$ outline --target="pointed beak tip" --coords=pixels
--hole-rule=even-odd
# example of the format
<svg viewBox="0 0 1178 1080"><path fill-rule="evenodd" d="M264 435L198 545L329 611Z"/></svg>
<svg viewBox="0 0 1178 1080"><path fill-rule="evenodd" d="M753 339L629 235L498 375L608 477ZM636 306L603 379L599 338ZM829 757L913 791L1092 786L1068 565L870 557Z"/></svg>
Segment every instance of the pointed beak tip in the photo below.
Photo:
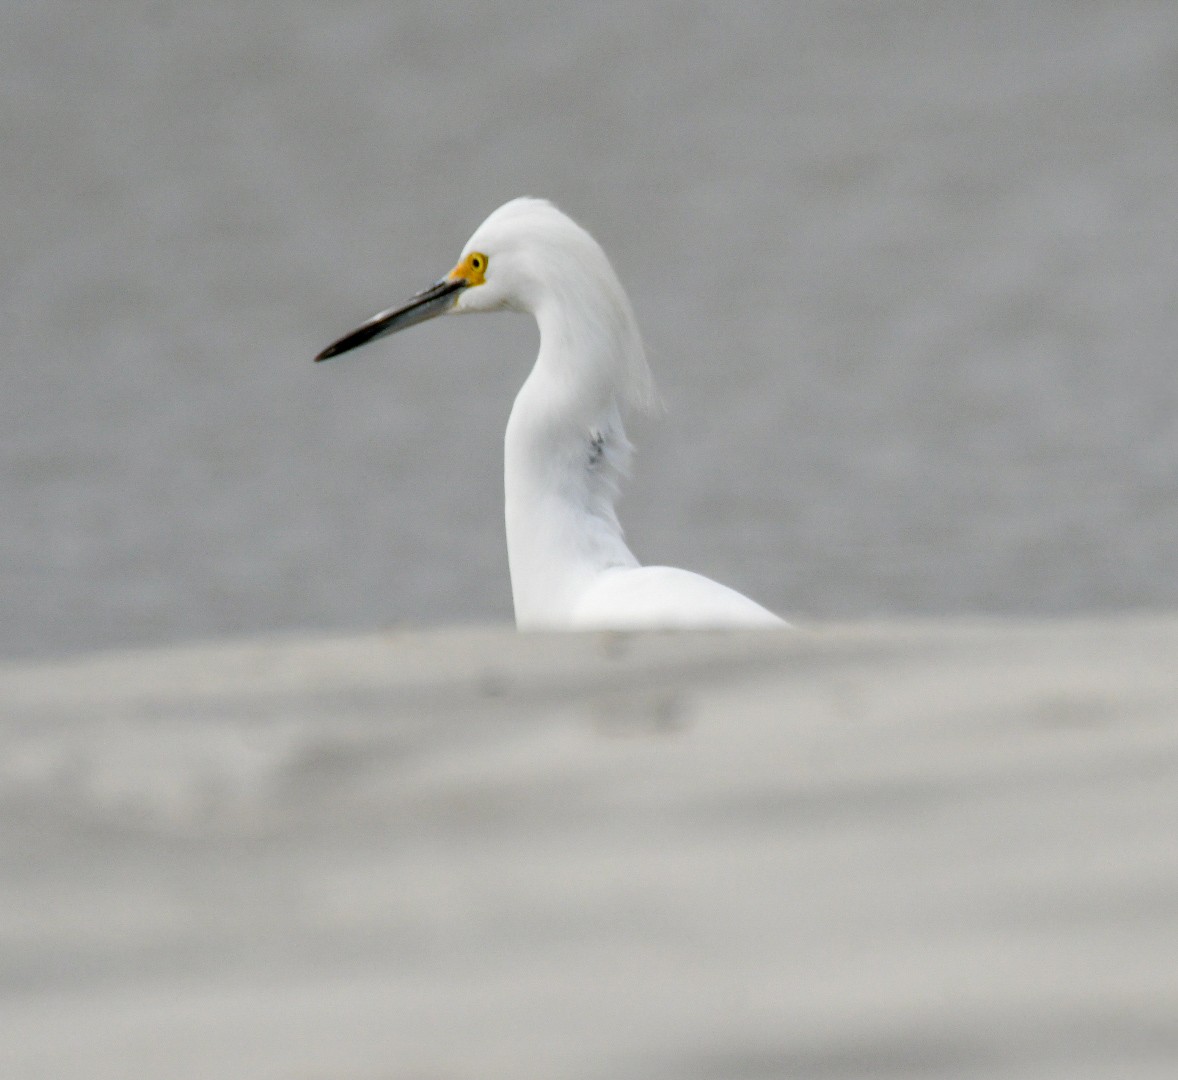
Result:
<svg viewBox="0 0 1178 1080"><path fill-rule="evenodd" d="M314 363L319 363L328 360L337 356L344 351L338 347L338 342L330 345L319 352L314 358Z"/></svg>

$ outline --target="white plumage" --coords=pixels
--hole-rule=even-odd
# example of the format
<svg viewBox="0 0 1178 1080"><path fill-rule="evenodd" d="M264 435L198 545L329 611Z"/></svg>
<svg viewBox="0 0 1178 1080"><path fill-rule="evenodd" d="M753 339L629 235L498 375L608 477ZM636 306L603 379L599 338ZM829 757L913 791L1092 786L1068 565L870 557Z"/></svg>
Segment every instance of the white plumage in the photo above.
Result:
<svg viewBox="0 0 1178 1080"><path fill-rule="evenodd" d="M540 329L540 353L512 408L505 436L505 520L515 615L519 629L617 629L787 625L781 619L742 594L697 574L675 568L641 566L625 542L615 509L619 482L626 472L631 450L622 422L628 409L648 407L652 401L651 380L632 307L603 250L586 231L547 201L520 197L494 211L467 242L455 269L403 306L379 314L317 356L321 361L439 314L510 309L533 314Z"/></svg>

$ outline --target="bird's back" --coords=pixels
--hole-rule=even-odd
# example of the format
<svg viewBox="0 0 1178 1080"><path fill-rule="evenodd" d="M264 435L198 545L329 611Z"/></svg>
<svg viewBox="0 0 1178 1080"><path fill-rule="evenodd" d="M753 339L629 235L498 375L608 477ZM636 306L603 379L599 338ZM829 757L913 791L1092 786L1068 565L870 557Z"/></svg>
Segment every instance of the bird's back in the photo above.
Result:
<svg viewBox="0 0 1178 1080"><path fill-rule="evenodd" d="M569 617L568 626L573 629L678 629L786 627L785 621L741 593L693 572L665 566L640 566L631 568L615 568L602 571L579 597Z"/></svg>

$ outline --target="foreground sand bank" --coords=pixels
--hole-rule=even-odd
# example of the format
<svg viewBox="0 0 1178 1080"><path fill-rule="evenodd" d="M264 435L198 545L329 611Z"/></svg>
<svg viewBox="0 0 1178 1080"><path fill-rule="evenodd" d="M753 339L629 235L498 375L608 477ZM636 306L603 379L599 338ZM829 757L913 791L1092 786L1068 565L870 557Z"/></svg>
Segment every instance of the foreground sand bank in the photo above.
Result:
<svg viewBox="0 0 1178 1080"><path fill-rule="evenodd" d="M107 655L0 669L0 1076L409 1080L561 1078L1174 1077L1178 1061L1178 618L1127 618L1085 622L833 627L793 634L520 636L503 629L236 643Z"/></svg>

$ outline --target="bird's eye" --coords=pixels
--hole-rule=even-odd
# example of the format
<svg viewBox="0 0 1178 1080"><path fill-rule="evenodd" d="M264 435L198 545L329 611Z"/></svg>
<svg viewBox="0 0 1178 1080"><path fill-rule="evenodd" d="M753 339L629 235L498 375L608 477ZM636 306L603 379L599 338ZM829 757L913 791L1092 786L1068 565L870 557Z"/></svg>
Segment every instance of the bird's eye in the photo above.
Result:
<svg viewBox="0 0 1178 1080"><path fill-rule="evenodd" d="M457 271L466 281L469 287L485 284L485 274L489 261L487 255L479 250L468 253Z"/></svg>

